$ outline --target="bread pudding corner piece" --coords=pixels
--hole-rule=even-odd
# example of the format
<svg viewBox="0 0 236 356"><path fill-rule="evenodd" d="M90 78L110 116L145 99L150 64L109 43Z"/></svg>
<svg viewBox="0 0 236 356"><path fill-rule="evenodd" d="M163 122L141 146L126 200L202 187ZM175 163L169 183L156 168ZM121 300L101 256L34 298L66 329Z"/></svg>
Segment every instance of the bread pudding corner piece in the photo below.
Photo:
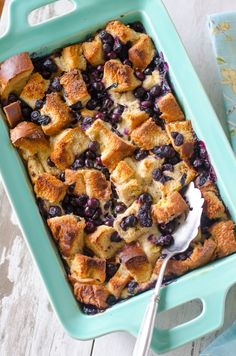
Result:
<svg viewBox="0 0 236 356"><path fill-rule="evenodd" d="M185 201L182 197L179 192L175 191L171 193L167 196L168 197L162 199L156 204L152 206L152 214L153 218L158 224L167 223L171 220L181 215L187 211L188 207Z"/></svg>
<svg viewBox="0 0 236 356"><path fill-rule="evenodd" d="M47 94L46 97L46 101L40 112L41 112L41 115L45 115L49 117L50 119L49 123L45 125L42 125L42 128L45 134L51 136L51 135L55 135L58 133L68 125L71 121L71 113L69 108L58 93L54 93Z"/></svg>
<svg viewBox="0 0 236 356"><path fill-rule="evenodd" d="M71 215L66 215L54 217L47 220L47 223L52 233L53 237L58 244L60 251L62 255L69 263L74 257L76 253L82 253L84 245L84 236L85 220L74 215L70 214Z"/></svg>
<svg viewBox="0 0 236 356"><path fill-rule="evenodd" d="M33 109L35 108L35 104L37 100L43 99L47 90L49 86L49 80L46 80L37 72L31 75L28 81L24 87L20 95L20 99L21 99L26 103Z"/></svg>
<svg viewBox="0 0 236 356"><path fill-rule="evenodd" d="M159 146L166 145L170 144L170 139L167 134L165 130L164 130L159 126L150 118L134 130L131 134L131 139L135 144L143 149L147 150L151 149L156 146Z"/></svg>
<svg viewBox="0 0 236 356"><path fill-rule="evenodd" d="M191 122L186 120L187 121L173 122L166 125L166 130L172 144L174 148L179 154L180 156L183 160L191 158L193 154L194 149L194 145L196 141Z"/></svg>
<svg viewBox="0 0 236 356"><path fill-rule="evenodd" d="M212 239L208 239L203 242L203 244L199 243L195 245L191 254L188 258L186 255L186 259L171 259L168 263L165 273L165 276L178 276L182 275L190 270L194 269L206 264L215 259L216 255L216 243ZM158 259L154 269L154 273L159 276L161 266L163 261L162 259Z"/></svg>
<svg viewBox="0 0 236 356"><path fill-rule="evenodd" d="M139 39L140 35L140 33L138 33L132 29L128 26L121 22L116 20L113 20L108 23L106 27L106 31L111 34L114 38L117 37L118 37L121 42L125 44L128 42L134 43L135 42Z"/></svg>
<svg viewBox="0 0 236 356"><path fill-rule="evenodd" d="M88 147L90 141L88 137L87 137L82 129L78 126L79 127L65 129L56 136L52 136L50 140L51 146L51 151L50 158L54 163L60 170L64 170L70 166L71 166L74 161L76 156L84 152Z"/></svg>
<svg viewBox="0 0 236 356"><path fill-rule="evenodd" d="M54 57L53 59L61 71L68 71L72 69L85 70L86 68L86 61L83 52L82 44L73 44L75 45L68 46L62 49L61 56L57 57Z"/></svg>
<svg viewBox="0 0 236 356"><path fill-rule="evenodd" d="M117 252L119 250L124 246L124 239L120 238L118 234L114 228L104 225L100 225L102 226L98 226L95 232L86 236L85 239L85 243L88 248L97 256L101 258L109 259L113 257Z"/></svg>
<svg viewBox="0 0 236 356"><path fill-rule="evenodd" d="M125 266L126 265L120 264L120 266L116 273L114 275L108 282L106 286L110 293L116 297L118 299L120 296L122 292L122 291L131 280L132 278L131 274L129 272Z"/></svg>
<svg viewBox="0 0 236 356"><path fill-rule="evenodd" d="M31 60L27 51L22 53L18 54L11 57L2 62L0 66L0 95L2 99L7 99L8 95L12 92L19 94L23 88L32 72L34 68Z"/></svg>
<svg viewBox="0 0 236 356"><path fill-rule="evenodd" d="M152 41L150 37L146 34L140 34L140 36L136 43L129 49L128 53L129 59L132 63L134 68L137 69L144 70L151 62L155 54L155 49Z"/></svg>
<svg viewBox="0 0 236 356"><path fill-rule="evenodd" d="M117 86L110 89L111 92L117 92L119 93L133 90L141 84L141 82L135 77L133 69L128 65L122 64L119 60L115 59L111 59L105 63L104 68L103 81L106 87L108 87L112 85L113 84L117 84Z"/></svg>
<svg viewBox="0 0 236 356"><path fill-rule="evenodd" d="M34 190L36 194L37 197L41 198L50 202L51 203L58 203L62 201L65 195L67 190L67 186L60 180L54 176L48 173L42 173L37 179L35 183Z"/></svg>
<svg viewBox="0 0 236 356"><path fill-rule="evenodd" d="M73 192L78 195L83 194L87 194L91 198L95 198L103 202L109 200L112 194L111 183L107 181L105 175L101 172L97 170L93 169L81 169L76 171L67 169L65 171L65 183L68 185L75 184Z"/></svg>
<svg viewBox="0 0 236 356"><path fill-rule="evenodd" d="M227 219L227 216L225 207L222 201L219 197L219 194L216 185L208 181L205 185L200 188L204 201L203 211L209 219Z"/></svg>
<svg viewBox="0 0 236 356"><path fill-rule="evenodd" d="M118 233L125 241L126 243L130 243L139 239L139 237L147 233L152 234L156 234L158 230L156 224L153 223L151 215L151 206L148 206L148 211L143 211L142 205L137 200L122 214L118 215L114 222L114 228ZM141 215L142 212L142 217Z"/></svg>
<svg viewBox="0 0 236 356"><path fill-rule="evenodd" d="M73 69L67 72L66 72L62 75L60 79L60 83L63 87L64 94L66 102L69 106L74 104L80 101L83 107L84 106L85 106L89 100L91 98L89 94L85 83L81 74L81 72L76 69Z"/></svg>
<svg viewBox="0 0 236 356"><path fill-rule="evenodd" d="M82 283L100 284L105 282L106 276L106 260L104 259L99 258L95 257L91 257L78 253L76 253L72 261L71 262L70 269L71 277L75 280Z"/></svg>
<svg viewBox="0 0 236 356"><path fill-rule="evenodd" d="M215 242L217 246L216 250L217 252L217 257L221 257L226 256L236 251L236 240L235 229L235 225L232 220L228 220L226 221L222 221L214 223L209 229L209 231L211 235L211 237Z"/></svg>
<svg viewBox="0 0 236 356"><path fill-rule="evenodd" d="M108 308L109 304L108 306L107 300L110 294L108 290L105 286L97 284L87 284L78 282L74 282L74 294L76 298L76 299L82 303L92 305L101 310Z"/></svg>
<svg viewBox="0 0 236 356"><path fill-rule="evenodd" d="M43 151L48 150L49 146L49 143L41 127L31 122L22 121L14 128L10 130L10 136L12 144L16 147L22 152L24 159L26 159L31 156Z"/></svg>
<svg viewBox="0 0 236 356"><path fill-rule="evenodd" d="M157 103L161 113L160 118L164 119L165 123L169 123L175 121L180 121L185 120L185 118L184 114L181 109L174 96L172 93L169 93L157 99Z"/></svg>
<svg viewBox="0 0 236 356"><path fill-rule="evenodd" d="M125 141L112 132L109 128L107 124L102 121L103 120L98 119L93 123L91 127L87 129L86 133L90 139L99 143L100 147L102 163L110 170L112 170L115 168L119 161L133 153L135 149L135 146Z"/></svg>
<svg viewBox="0 0 236 356"><path fill-rule="evenodd" d="M152 271L152 266L149 262L147 257L143 250L138 243L131 243L133 244L129 244L125 245L119 254L120 260L121 258L121 263L125 265L126 269L129 271L130 275L134 278L136 282L140 283L148 281L150 279Z"/></svg>
<svg viewBox="0 0 236 356"><path fill-rule="evenodd" d="M83 49L83 53L88 62L93 66L95 66L103 64L105 62L104 55L103 47L102 42L99 36L97 34L93 40L88 42L84 42L82 45Z"/></svg>

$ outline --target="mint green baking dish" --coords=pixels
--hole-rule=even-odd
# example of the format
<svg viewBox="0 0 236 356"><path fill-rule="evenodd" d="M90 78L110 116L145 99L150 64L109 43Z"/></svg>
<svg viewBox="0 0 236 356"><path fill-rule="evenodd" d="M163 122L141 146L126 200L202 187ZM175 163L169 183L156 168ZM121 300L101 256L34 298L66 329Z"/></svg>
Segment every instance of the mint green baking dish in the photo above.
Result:
<svg viewBox="0 0 236 356"><path fill-rule="evenodd" d="M188 118L192 120L197 136L205 142L218 177L218 185L222 196L235 222L236 220L236 191L235 187L236 177L236 163L232 150L186 53L171 21L161 1L157 0L73 0L74 10L70 13L35 26L29 26L27 18L31 10L54 1L46 0L13 0L10 5L8 30L0 40L0 62L10 56L23 51L37 52L39 54L45 54L56 48L85 39L86 35L103 26L108 20L121 17L122 21L127 22L141 20L152 37L158 49L164 53L170 68L170 77L176 93ZM73 337L83 340L89 339L120 330L124 330L136 336L151 292L151 290L118 304L101 314L90 316L82 314L69 286L61 260L40 216L24 166L17 152L11 145L7 126L2 118L0 122L0 169L7 193L18 217L26 241L48 291L49 298L56 313L65 330ZM194 299L200 299L204 305L201 314L191 321L168 330L155 329L152 344L153 350L160 353L173 349L219 328L223 324L225 298L228 290L236 281L236 254L196 270L180 278L174 283L162 288L162 296L159 311L167 310Z"/></svg>

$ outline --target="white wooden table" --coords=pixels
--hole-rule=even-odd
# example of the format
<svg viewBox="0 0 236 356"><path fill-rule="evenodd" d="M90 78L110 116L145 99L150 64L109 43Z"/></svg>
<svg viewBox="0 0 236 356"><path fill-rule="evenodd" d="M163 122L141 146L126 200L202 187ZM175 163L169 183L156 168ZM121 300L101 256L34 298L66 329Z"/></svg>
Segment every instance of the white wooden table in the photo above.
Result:
<svg viewBox="0 0 236 356"><path fill-rule="evenodd" d="M121 332L105 336L98 339L84 342L74 340L67 336L58 322L47 299L46 292L31 258L24 241L15 216L11 208L1 183L0 184L0 355L5 356L53 356L131 356L135 340L132 336ZM217 83L216 67L209 39L206 18L207 14L220 11L236 11L236 2L232 0L213 0L209 1L203 0L163 0L174 22L198 74L220 119L224 118L224 112L219 87ZM200 311L200 303L193 302L178 309L174 312L163 315L161 325L168 326L180 323L190 319ZM197 356L218 333L222 332L223 328L217 332L188 344L177 350L167 353L170 356ZM236 284L230 291L227 298L224 328L231 324L236 317ZM67 0L62 0L58 4L39 10L32 19L37 21L59 13L63 9L68 9L70 5ZM154 356L154 353L150 352L150 356Z"/></svg>

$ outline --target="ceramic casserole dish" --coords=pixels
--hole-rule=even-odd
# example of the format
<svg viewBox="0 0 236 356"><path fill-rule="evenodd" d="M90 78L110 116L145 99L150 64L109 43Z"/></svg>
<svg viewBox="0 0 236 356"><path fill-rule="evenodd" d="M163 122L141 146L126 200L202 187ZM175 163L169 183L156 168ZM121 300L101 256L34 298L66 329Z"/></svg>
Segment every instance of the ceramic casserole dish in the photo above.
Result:
<svg viewBox="0 0 236 356"><path fill-rule="evenodd" d="M199 138L205 142L218 178L217 182L222 197L234 221L236 221L236 191L235 187L236 175L236 162L233 152L204 91L162 2L157 0L71 0L75 7L70 13L34 26L29 25L28 16L31 11L54 1L46 0L31 0L25 1L13 0L10 4L8 27L5 33L0 39L0 62L13 55L24 51L35 52L39 55L46 54L57 48L83 40L87 35L104 26L109 20L117 18L126 23L139 20L143 23L148 34L152 37L158 50L163 52L169 66L170 80L187 118L191 120L193 127ZM68 283L62 262L39 213L25 168L17 152L10 143L8 129L0 111L0 169L5 188L18 217L25 238L48 292L49 298L56 313L65 330L73 337L82 340L89 339L120 330L124 330L136 336L151 292L150 290L116 305L102 313L91 316L83 314L80 310ZM194 319L168 330L155 328L152 344L153 350L160 353L173 349L219 328L223 324L225 298L229 289L236 281L236 253L191 272L179 278L176 282L162 288L162 296L159 311L168 310L194 299L200 299L203 305L202 313Z"/></svg>

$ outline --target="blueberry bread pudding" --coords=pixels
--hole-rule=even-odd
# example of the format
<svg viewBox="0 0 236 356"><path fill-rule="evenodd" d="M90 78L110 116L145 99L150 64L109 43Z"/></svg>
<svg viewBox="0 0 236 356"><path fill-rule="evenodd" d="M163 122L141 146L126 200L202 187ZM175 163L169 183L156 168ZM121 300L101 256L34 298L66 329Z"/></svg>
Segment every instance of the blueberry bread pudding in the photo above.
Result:
<svg viewBox="0 0 236 356"><path fill-rule="evenodd" d="M152 287L158 275L162 261L162 249L172 244L174 231L184 220L189 208L184 198L184 191L192 180L200 189L204 198L204 209L198 234L187 251L176 256L170 260L165 277L166 282L213 260L230 254L236 251L234 226L222 201L215 183L216 178L203 142L199 141L173 93L168 78L168 67L161 53L157 52L151 39L146 33L141 23L124 24L118 21L111 21L101 30L83 42L70 45L44 57L31 56L26 52L12 57L0 64L0 86L1 104L10 128L10 140L22 156L32 182L39 210L49 229L65 265L66 272L75 296L84 311L91 314L103 310L116 303Z"/></svg>

